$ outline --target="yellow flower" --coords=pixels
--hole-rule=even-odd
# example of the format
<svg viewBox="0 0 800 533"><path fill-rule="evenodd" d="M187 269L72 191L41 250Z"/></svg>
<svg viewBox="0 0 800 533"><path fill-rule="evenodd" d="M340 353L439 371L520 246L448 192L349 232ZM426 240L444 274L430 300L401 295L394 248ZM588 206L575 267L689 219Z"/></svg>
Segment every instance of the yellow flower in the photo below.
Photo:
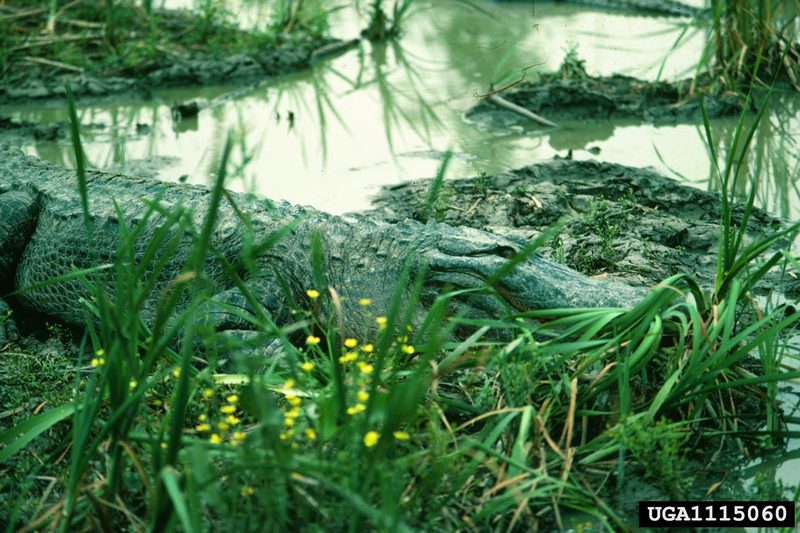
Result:
<svg viewBox="0 0 800 533"><path fill-rule="evenodd" d="M239 399L238 395L234 394L230 394L226 399L228 403L234 404L238 402L240 400Z"/></svg>
<svg viewBox="0 0 800 533"><path fill-rule="evenodd" d="M359 305L363 306L367 306L371 305L372 302L371 299L367 298L361 298L359 301Z"/></svg>
<svg viewBox="0 0 800 533"><path fill-rule="evenodd" d="M300 409L296 407L294 407L294 408L286 412L285 416L289 418L296 418L300 416Z"/></svg>
<svg viewBox="0 0 800 533"><path fill-rule="evenodd" d="M235 425L239 423L240 419L237 417L233 415L228 415L225 419L226 422L231 425Z"/></svg>
<svg viewBox="0 0 800 533"><path fill-rule="evenodd" d="M362 402L366 402L369 398L369 393L365 391L358 391L357 396L358 400Z"/></svg>
<svg viewBox="0 0 800 533"><path fill-rule="evenodd" d="M287 416L284 419L284 425L287 427L291 427L295 425L295 419L291 417Z"/></svg>
<svg viewBox="0 0 800 533"><path fill-rule="evenodd" d="M306 437L310 440L315 440L317 436L317 435L314 429L310 428L305 428L305 433Z"/></svg>
<svg viewBox="0 0 800 533"><path fill-rule="evenodd" d="M320 295L319 291L318 291L314 289L308 289L306 292L307 296L311 299L315 299L319 297Z"/></svg>
<svg viewBox="0 0 800 533"><path fill-rule="evenodd" d="M207 388L202 391L202 396L207 399L212 397L214 396L214 392L213 389L209 388Z"/></svg>
<svg viewBox="0 0 800 533"><path fill-rule="evenodd" d="M377 316L375 320L378 325L382 327L384 327L387 323L387 318L384 316Z"/></svg>
<svg viewBox="0 0 800 533"><path fill-rule="evenodd" d="M341 356L340 355L339 361L341 364L345 364L349 362L355 361L358 357L356 353L352 352L348 352Z"/></svg>
<svg viewBox="0 0 800 533"><path fill-rule="evenodd" d="M198 420L201 422L206 421L207 419L207 415L205 414L201 414L198 416Z"/></svg>
<svg viewBox="0 0 800 533"><path fill-rule="evenodd" d="M410 434L404 431L394 431L393 434L394 438L398 440L409 440L410 438Z"/></svg>
<svg viewBox="0 0 800 533"><path fill-rule="evenodd" d="M295 380L290 378L284 382L283 388L287 389L291 389L293 388L295 384Z"/></svg>
<svg viewBox="0 0 800 533"><path fill-rule="evenodd" d="M306 344L311 345L316 345L320 343L321 339L317 336L309 335L306 339Z"/></svg>
<svg viewBox="0 0 800 533"><path fill-rule="evenodd" d="M282 440L287 440L289 437L290 436L286 433L280 433L279 437L281 441Z"/></svg>
<svg viewBox="0 0 800 533"><path fill-rule="evenodd" d="M136 379L131 379L129 383L129 388L133 390L134 389L138 386L138 383Z"/></svg>
<svg viewBox="0 0 800 533"><path fill-rule="evenodd" d="M167 449L168 447L168 446L167 442L161 442L160 446L161 446L162 449Z"/></svg>
<svg viewBox="0 0 800 533"><path fill-rule="evenodd" d="M375 431L370 431L365 434L363 440L365 447L371 447L375 446L378 442L380 438L380 434Z"/></svg>
<svg viewBox="0 0 800 533"><path fill-rule="evenodd" d="M172 369L172 372L171 372L174 377L177 378L180 376L180 368L178 367L176 367Z"/></svg>
<svg viewBox="0 0 800 533"><path fill-rule="evenodd" d="M409 355L413 355L415 351L414 346L412 345L402 345L401 350L405 353Z"/></svg>
<svg viewBox="0 0 800 533"><path fill-rule="evenodd" d="M348 408L347 410L347 414L351 416L363 411L367 408L366 407L365 405L361 403L357 403L356 405Z"/></svg>
<svg viewBox="0 0 800 533"><path fill-rule="evenodd" d="M219 444L222 442L222 438L218 434L214 433L209 437L209 441L213 444Z"/></svg>
<svg viewBox="0 0 800 533"><path fill-rule="evenodd" d="M195 428L197 431L202 432L209 431L211 428L210 424L206 423L200 423L202 424L198 424Z"/></svg>
<svg viewBox="0 0 800 533"><path fill-rule="evenodd" d="M103 357L105 354L105 352L103 348L99 348L95 353L96 356L99 357Z"/></svg>
<svg viewBox="0 0 800 533"><path fill-rule="evenodd" d="M301 364L301 369L305 372L309 373L312 372L315 366L314 363L310 362L305 362Z"/></svg>
<svg viewBox="0 0 800 533"><path fill-rule="evenodd" d="M361 350L366 353L371 353L374 351L374 347L373 344L366 344L361 347Z"/></svg>
<svg viewBox="0 0 800 533"><path fill-rule="evenodd" d="M93 358L90 363L92 367L96 367L103 366L105 363L105 359L101 357L97 358Z"/></svg>
<svg viewBox="0 0 800 533"><path fill-rule="evenodd" d="M346 338L344 342L344 346L351 349L357 346L358 342L356 339L352 338Z"/></svg>
<svg viewBox="0 0 800 533"><path fill-rule="evenodd" d="M241 493L242 497L247 497L251 496L256 493L256 490L252 487L246 485L242 488Z"/></svg>
<svg viewBox="0 0 800 533"><path fill-rule="evenodd" d="M218 422L217 425L218 429L222 431L228 431L226 430L230 429L230 425L226 422L222 421L224 422Z"/></svg>
<svg viewBox="0 0 800 533"><path fill-rule="evenodd" d="M232 434L232 438L231 442L234 444L237 444L243 441L247 438L247 434L245 432L241 431L237 431Z"/></svg>
<svg viewBox="0 0 800 533"><path fill-rule="evenodd" d="M360 373L364 375L368 375L372 373L374 370L374 366L370 364L363 362L359 362L358 366L359 368Z"/></svg>
<svg viewBox="0 0 800 533"><path fill-rule="evenodd" d="M287 402L291 405L295 407L300 405L302 402L301 398L295 395L286 395Z"/></svg>
<svg viewBox="0 0 800 533"><path fill-rule="evenodd" d="M237 409L235 405L226 405L220 408L220 412L224 414L231 414L235 413Z"/></svg>

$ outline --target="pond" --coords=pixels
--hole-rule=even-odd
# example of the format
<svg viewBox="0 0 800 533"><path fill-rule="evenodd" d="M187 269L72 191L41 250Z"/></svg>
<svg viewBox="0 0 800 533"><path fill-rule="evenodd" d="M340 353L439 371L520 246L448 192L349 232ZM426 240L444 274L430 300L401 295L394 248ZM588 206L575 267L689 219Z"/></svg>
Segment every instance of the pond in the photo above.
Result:
<svg viewBox="0 0 800 533"><path fill-rule="evenodd" d="M148 157L164 180L208 181L228 131L238 139L235 157L248 163L228 186L337 213L366 209L380 186L435 174L443 150L455 152L447 177L491 174L571 152L575 159L592 158L636 166L649 166L702 188L714 189L705 136L701 123L659 126L616 120L564 122L555 130L518 126L502 131L488 131L465 120L463 115L501 74L528 78L557 69L568 49L576 48L591 74L623 73L645 79L679 79L691 75L703 48L705 30L678 19L636 16L560 3L478 2L484 13L453 0L417 5L401 41L387 45L364 44L332 60L318 63L311 69L243 90L231 86L156 91L151 101L117 99L80 106L81 122L105 127L83 129L85 146L91 165L141 171L142 165L126 166ZM792 140L800 127L796 97L779 96L780 104L765 118L756 148L764 154L758 203L783 217L798 215L797 195L790 177L797 175L797 149ZM0 114L40 124L67 120L63 102L0 109ZM70 162L71 147L67 141L17 142L25 152L56 162ZM354 38L365 24L363 13L346 8L335 13L331 24L335 37ZM209 104L197 118L176 124L170 116L171 104L188 100ZM263 24L268 15L261 2L244 2L240 8L244 26ZM736 118L713 121L713 130L723 147L735 129ZM166 1L166 7L190 6L191 0Z"/></svg>

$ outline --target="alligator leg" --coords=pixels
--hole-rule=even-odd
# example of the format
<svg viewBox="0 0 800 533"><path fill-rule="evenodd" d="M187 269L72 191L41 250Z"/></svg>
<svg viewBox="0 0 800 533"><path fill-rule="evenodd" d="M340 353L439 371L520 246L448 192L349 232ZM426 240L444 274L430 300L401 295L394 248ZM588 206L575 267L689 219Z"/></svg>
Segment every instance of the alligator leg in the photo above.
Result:
<svg viewBox="0 0 800 533"><path fill-rule="evenodd" d="M202 327L214 330L216 334L215 346L224 351L229 344L250 345L239 351L249 357L257 357L261 359L281 358L286 356L280 339L256 330L256 320L254 310L243 293L237 287L215 294L203 307L196 325ZM250 279L246 281L248 287L253 293L261 307L260 311L278 326L284 325L291 320L290 310L291 305L279 283L271 275L265 278Z"/></svg>
<svg viewBox="0 0 800 533"><path fill-rule="evenodd" d="M18 263L35 227L38 214L38 205L35 197L25 191L11 191L0 194L0 342L4 342L16 336L17 332L16 326L11 318L11 310L7 302L2 299L2 295L12 291L15 287L14 280Z"/></svg>

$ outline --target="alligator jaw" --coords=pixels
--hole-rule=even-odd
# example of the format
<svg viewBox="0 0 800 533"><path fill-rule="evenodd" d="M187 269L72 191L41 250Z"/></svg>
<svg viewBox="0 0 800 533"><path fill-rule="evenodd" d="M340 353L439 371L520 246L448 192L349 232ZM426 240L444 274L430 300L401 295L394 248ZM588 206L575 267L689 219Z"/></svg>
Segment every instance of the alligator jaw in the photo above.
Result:
<svg viewBox="0 0 800 533"><path fill-rule="evenodd" d="M532 255L492 285L505 302L520 311L562 308L632 307L646 295L647 289L634 287L611 280L590 278L552 260ZM428 279L439 287L448 285L455 289L476 289L485 287L507 261L520 246L511 241L473 230L439 240L433 248L422 254L421 261L427 261Z"/></svg>

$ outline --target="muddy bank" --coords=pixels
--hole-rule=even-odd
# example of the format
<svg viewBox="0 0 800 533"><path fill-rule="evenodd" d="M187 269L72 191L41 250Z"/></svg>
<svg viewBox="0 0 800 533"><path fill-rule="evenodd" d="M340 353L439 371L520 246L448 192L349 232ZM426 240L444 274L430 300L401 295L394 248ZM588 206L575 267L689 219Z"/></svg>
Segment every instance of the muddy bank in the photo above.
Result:
<svg viewBox="0 0 800 533"><path fill-rule="evenodd" d="M621 75L606 77L591 77L580 72L566 77L557 73L545 76L538 83L522 82L498 94L502 99L551 121L598 119L632 119L660 124L670 124L700 121L702 116L697 98L689 96L692 82L688 80L674 83L662 82L649 82ZM469 121L497 129L525 123L530 119L503 107L488 97L467 111L465 117ZM709 118L736 115L743 109L744 100L737 94L722 93L705 97L704 104Z"/></svg>
<svg viewBox="0 0 800 533"><path fill-rule="evenodd" d="M317 31L296 31L291 33L243 31L220 15L217 20L186 11L162 11L147 15L133 4L118 4L114 29L107 22L104 8L78 3L66 4L53 30L49 29L46 9L24 10L27 6L16 1L0 9L0 16L10 20L12 25L0 29L0 48L5 48L0 56L0 103L15 103L32 100L64 97L68 83L77 97L102 97L127 93L146 98L154 88L248 82L284 74L308 67L313 60L337 41Z"/></svg>
<svg viewBox="0 0 800 533"><path fill-rule="evenodd" d="M151 90L156 88L197 85L211 85L238 82L251 82L266 78L285 74L308 67L316 50L325 48L330 42L326 40L296 39L269 50L239 53L224 57L214 57L201 53L193 53L162 60L147 66L148 72L132 77L66 73L32 67L22 69L10 79L5 79L0 87L0 103L15 103L38 99L63 98L66 94L65 84L69 84L77 97L101 97L122 94L132 94L142 97L149 97Z"/></svg>
<svg viewBox="0 0 800 533"><path fill-rule="evenodd" d="M718 194L683 185L654 171L601 162L556 160L529 166L497 175L445 181L430 214L430 218L454 225L470 226L530 240L565 217L569 220L559 236L542 249L542 253L588 275L612 275L635 285L653 285L677 273L691 273L702 285L710 286L714 279L720 211ZM420 180L383 189L374 202L374 215L391 222L408 218L427 220L426 204L431 180ZM764 236L781 227L783 222L761 210L756 210L750 222L750 237ZM735 208L735 220L741 220L742 208Z"/></svg>
<svg viewBox="0 0 800 533"><path fill-rule="evenodd" d="M0 143L17 144L33 141L54 141L68 139L70 134L69 123L64 121L52 123L36 123L28 121L18 121L6 116L0 115ZM106 129L106 125L102 123L89 123L81 125L82 130L88 130L97 131Z"/></svg>
<svg viewBox="0 0 800 533"><path fill-rule="evenodd" d="M68 123L44 124L38 124L26 121L17 121L5 116L0 116L0 143L5 142L6 143L33 139L51 141L64 137L68 131Z"/></svg>

